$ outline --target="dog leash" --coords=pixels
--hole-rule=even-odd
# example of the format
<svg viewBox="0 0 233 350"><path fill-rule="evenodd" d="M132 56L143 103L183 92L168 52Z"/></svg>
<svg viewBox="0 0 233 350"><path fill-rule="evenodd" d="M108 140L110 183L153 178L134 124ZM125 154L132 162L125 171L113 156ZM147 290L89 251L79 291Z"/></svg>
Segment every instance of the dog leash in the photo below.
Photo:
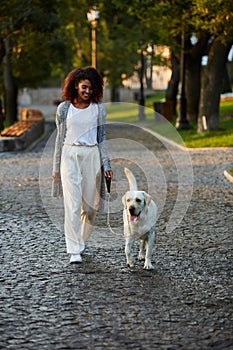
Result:
<svg viewBox="0 0 233 350"><path fill-rule="evenodd" d="M112 233L115 234L115 233L111 227L110 222L110 196L111 182L111 178L105 177L107 190L107 226Z"/></svg>

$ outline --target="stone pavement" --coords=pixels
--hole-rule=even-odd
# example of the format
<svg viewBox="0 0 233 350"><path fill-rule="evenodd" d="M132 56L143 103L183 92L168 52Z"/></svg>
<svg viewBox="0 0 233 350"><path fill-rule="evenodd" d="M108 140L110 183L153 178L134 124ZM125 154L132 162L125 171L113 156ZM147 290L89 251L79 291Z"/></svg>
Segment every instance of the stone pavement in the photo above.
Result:
<svg viewBox="0 0 233 350"><path fill-rule="evenodd" d="M114 234L106 226L106 213L98 213L94 231L88 243L81 265L70 265L66 254L63 232L58 229L60 216L50 210L55 202L49 200L50 168L46 176L41 170L50 159L50 148L42 161L46 140L42 140L37 146L30 150L19 152L7 152L0 154L0 192L1 270L0 349L30 350L77 349L90 350L143 349L198 349L233 349L232 251L233 203L233 187L222 174L225 169L232 166L232 149L219 149L193 150L189 153L192 164L191 169L180 149L172 150L176 162L165 147L154 137L142 131L123 128L116 135L113 127L109 132L108 139L116 137L111 146L114 180L112 184L112 202L116 206L109 216ZM144 271L139 261L131 271L125 263L120 197L128 185L123 173L123 166L128 166L135 172L140 188L148 186L160 208L160 214L157 225L157 236L153 257L154 271ZM182 182L181 190L182 198L179 203L177 216L184 211L183 216L173 229L168 230L166 226L176 202L179 190L178 182ZM132 143L130 134L134 135L136 144ZM193 189L191 198L192 173L193 169ZM181 176L177 176L177 166L181 171ZM151 169L145 176L144 169ZM155 173L154 181L149 178ZM184 209L190 199L188 209Z"/></svg>

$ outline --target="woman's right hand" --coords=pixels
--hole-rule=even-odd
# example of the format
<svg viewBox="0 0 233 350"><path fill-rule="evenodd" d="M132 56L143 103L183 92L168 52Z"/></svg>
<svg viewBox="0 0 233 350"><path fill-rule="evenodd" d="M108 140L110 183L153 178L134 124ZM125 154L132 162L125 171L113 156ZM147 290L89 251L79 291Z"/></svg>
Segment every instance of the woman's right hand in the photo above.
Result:
<svg viewBox="0 0 233 350"><path fill-rule="evenodd" d="M60 173L54 173L53 176L52 176L55 183L60 183L61 181Z"/></svg>

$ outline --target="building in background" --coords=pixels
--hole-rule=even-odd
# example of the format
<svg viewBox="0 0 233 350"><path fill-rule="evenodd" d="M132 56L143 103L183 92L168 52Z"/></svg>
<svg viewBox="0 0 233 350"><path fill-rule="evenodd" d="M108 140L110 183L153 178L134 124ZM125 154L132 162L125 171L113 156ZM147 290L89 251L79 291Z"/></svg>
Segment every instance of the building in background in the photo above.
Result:
<svg viewBox="0 0 233 350"><path fill-rule="evenodd" d="M144 58L146 62L145 66L144 83L145 88L147 88L147 77L151 79L151 90L165 90L171 77L172 72L168 65L170 61L170 52L169 47L165 46L154 45L153 50L155 59L161 63L158 65L154 64L153 65L149 55L145 54ZM123 80L123 86L130 89L139 89L140 85L139 76L136 71L131 78ZM151 66L152 63L152 68Z"/></svg>

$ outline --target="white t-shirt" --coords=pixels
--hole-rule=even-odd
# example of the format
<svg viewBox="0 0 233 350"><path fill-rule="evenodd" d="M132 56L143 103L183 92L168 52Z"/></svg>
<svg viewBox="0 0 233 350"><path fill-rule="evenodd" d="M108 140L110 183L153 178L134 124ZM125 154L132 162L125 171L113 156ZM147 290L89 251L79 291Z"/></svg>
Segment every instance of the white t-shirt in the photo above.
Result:
<svg viewBox="0 0 233 350"><path fill-rule="evenodd" d="M68 110L67 119L66 121L67 125L66 137L64 143L70 145L80 145L93 146L97 144L97 128L98 112L98 108L97 104L91 103L88 107L84 109L80 109L75 107L71 104Z"/></svg>

